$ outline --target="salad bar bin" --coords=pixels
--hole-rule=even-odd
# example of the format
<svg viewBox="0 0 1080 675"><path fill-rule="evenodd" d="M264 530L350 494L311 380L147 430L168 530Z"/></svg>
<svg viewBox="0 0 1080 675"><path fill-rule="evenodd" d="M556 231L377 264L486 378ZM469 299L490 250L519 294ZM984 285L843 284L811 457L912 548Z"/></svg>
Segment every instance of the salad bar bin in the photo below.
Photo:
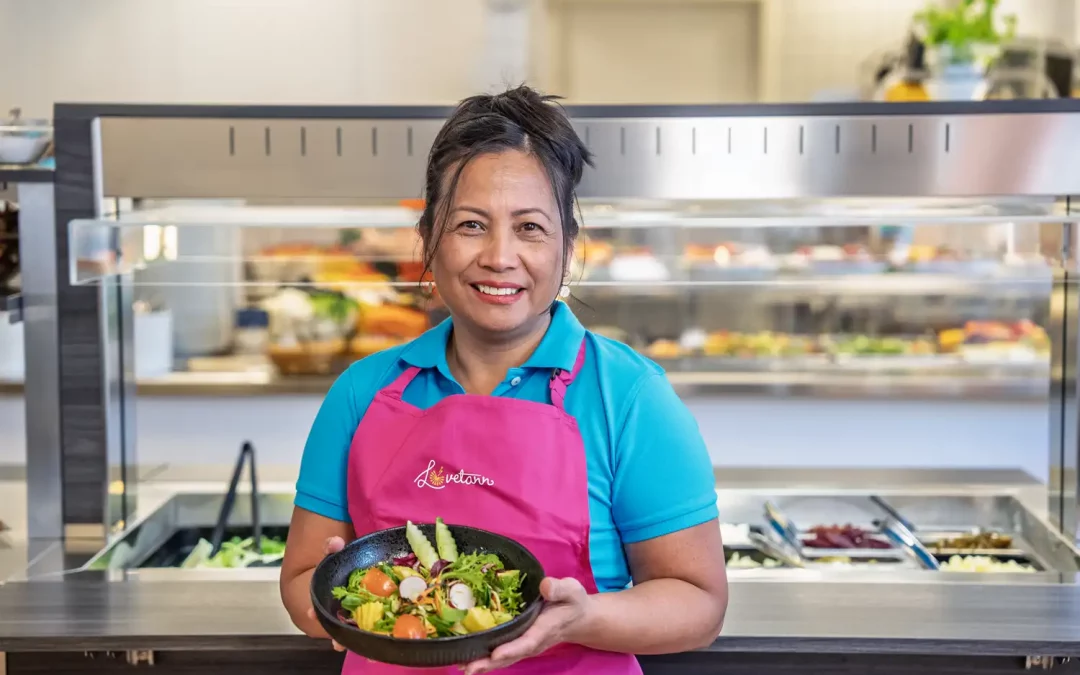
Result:
<svg viewBox="0 0 1080 675"><path fill-rule="evenodd" d="M1080 570L1080 551L1043 519L1011 496L890 494L886 499L868 494L817 492L720 490L719 497L724 522L721 526L731 581L765 580L894 583L991 583L1058 584L1073 581ZM177 493L87 563L86 570L127 570L127 574L145 579L208 579L210 569L224 574L212 578L257 579L275 578L287 534L293 494L287 493L261 494L259 512L266 514L261 526L262 551L256 548L249 501L238 499L219 551L211 546L216 518L226 498L216 493ZM907 546L890 539L884 528L891 512L900 514L919 542L939 564L937 569L927 569ZM795 524L799 545L789 548L776 533L768 511L780 512Z"/></svg>
<svg viewBox="0 0 1080 675"><path fill-rule="evenodd" d="M238 500L229 514L219 548L215 550L212 542L226 496L218 492L176 494L144 518L136 522L118 539L91 559L85 566L90 570L131 570L148 575L166 575L172 570L254 570L270 568L266 573L275 578L284 550L292 508L293 494L264 494L259 496L261 520L261 546L257 546L252 520L251 502L246 499Z"/></svg>

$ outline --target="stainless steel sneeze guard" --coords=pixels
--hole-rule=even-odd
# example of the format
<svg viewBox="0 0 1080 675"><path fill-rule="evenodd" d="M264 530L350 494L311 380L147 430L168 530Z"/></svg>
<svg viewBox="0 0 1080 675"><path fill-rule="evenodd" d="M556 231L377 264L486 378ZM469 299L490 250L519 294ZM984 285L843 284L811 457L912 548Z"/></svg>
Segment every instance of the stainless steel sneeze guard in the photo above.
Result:
<svg viewBox="0 0 1080 675"><path fill-rule="evenodd" d="M595 168L587 170L579 193L582 198L623 199L780 199L837 197L981 197L991 195L1061 196L1080 193L1080 158L1069 149L1080 145L1080 113L875 115L870 107L853 105L860 115L719 117L635 117L631 108L623 119L577 118L574 125L595 156ZM426 156L442 121L434 119L305 119L301 108L293 119L225 118L191 119L134 117L102 118L101 127L104 196L175 198L405 198L419 196Z"/></svg>

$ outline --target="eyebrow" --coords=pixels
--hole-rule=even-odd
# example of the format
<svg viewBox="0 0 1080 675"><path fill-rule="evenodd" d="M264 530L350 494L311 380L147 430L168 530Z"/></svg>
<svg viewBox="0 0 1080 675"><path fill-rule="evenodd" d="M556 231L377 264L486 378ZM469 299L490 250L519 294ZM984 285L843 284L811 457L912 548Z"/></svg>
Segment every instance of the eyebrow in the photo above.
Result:
<svg viewBox="0 0 1080 675"><path fill-rule="evenodd" d="M512 217L517 217L534 213L538 213L553 222L552 217L542 209L537 207L526 207L528 208L517 209L511 212ZM486 218L490 218L491 214L481 208L470 206L459 206L454 209L454 212L460 211L464 211L476 214Z"/></svg>

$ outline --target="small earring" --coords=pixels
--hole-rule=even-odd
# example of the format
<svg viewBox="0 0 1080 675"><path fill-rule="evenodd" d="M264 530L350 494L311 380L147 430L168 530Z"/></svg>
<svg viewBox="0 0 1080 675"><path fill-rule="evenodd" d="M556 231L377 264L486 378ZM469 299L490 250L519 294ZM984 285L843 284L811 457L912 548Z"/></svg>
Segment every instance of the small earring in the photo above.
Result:
<svg viewBox="0 0 1080 675"><path fill-rule="evenodd" d="M559 297L564 299L570 296L570 290L568 285L564 284L560 288L559 293Z"/></svg>

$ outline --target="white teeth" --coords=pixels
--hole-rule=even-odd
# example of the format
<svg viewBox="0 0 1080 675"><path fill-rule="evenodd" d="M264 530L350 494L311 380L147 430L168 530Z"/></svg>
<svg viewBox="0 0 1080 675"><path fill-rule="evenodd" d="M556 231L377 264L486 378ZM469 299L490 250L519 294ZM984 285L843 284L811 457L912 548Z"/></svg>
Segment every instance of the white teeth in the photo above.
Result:
<svg viewBox="0 0 1080 675"><path fill-rule="evenodd" d="M482 293L495 296L505 296L515 294L522 289L516 288L499 288L478 284L474 286Z"/></svg>

